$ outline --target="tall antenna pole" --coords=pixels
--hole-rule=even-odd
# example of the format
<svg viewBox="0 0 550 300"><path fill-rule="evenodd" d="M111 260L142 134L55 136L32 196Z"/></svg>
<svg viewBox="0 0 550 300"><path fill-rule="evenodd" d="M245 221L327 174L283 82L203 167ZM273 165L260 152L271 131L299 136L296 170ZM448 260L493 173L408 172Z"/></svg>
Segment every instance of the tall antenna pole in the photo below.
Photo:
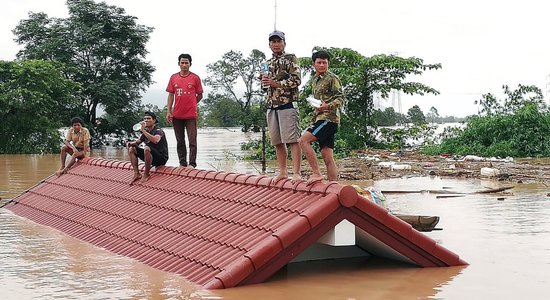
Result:
<svg viewBox="0 0 550 300"><path fill-rule="evenodd" d="M274 0L274 31L278 30L277 29L276 25L277 19L277 0Z"/></svg>

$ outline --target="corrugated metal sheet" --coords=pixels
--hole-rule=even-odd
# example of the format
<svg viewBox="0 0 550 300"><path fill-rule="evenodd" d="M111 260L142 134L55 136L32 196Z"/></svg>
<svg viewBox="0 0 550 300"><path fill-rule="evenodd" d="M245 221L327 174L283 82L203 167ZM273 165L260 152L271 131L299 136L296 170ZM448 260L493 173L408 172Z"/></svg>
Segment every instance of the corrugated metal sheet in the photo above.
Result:
<svg viewBox="0 0 550 300"><path fill-rule="evenodd" d="M169 167L159 167L146 183L128 184L133 174L130 163L93 158L86 158L61 177L52 176L12 200L6 207L15 213L116 253L134 258L159 269L183 275L188 279L207 288L224 288L251 283L262 282L308 247L342 220L347 219L368 234L384 243L419 266L426 267L459 265L466 264L457 255L438 245L434 241L357 193L351 186L319 183L309 186L302 182L281 181L273 186L269 177Z"/></svg>

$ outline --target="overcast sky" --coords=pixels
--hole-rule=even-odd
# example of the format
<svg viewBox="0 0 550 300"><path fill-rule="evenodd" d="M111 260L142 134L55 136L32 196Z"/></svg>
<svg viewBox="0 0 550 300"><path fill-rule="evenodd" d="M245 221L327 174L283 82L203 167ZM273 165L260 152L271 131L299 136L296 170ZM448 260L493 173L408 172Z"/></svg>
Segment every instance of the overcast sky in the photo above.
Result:
<svg viewBox="0 0 550 300"><path fill-rule="evenodd" d="M428 72L417 80L440 91L439 96L401 96L403 114L413 105L419 105L425 113L433 106L442 115L466 116L478 112L474 101L480 99L481 94L489 92L500 95L503 83L515 87L519 84L538 86L546 93L550 68L550 17L550 2L537 0L507 1L464 0L460 1L420 0L366 1L348 0L333 1L325 0L277 0L277 28L287 34L287 52L309 57L314 46L350 48L366 56L395 53L401 56L422 58L427 63L442 63L442 69ZM124 0L106 0L108 4L124 8L128 14L138 18L138 23L155 28L147 47L149 54L147 58L157 70L152 76L155 82L144 95L143 103L152 103L162 107L167 103L165 88L170 75L178 71L177 56L181 53L189 53L194 57L191 70L203 78L207 76L206 65L219 60L224 53L234 49L248 55L253 48L270 55L267 36L275 28L274 0L222 0L180 1L166 0L146 1ZM13 60L20 47L14 41L12 31L20 20L28 18L28 12L45 12L50 17L67 17L66 0L18 0L4 3L0 16L0 60Z"/></svg>

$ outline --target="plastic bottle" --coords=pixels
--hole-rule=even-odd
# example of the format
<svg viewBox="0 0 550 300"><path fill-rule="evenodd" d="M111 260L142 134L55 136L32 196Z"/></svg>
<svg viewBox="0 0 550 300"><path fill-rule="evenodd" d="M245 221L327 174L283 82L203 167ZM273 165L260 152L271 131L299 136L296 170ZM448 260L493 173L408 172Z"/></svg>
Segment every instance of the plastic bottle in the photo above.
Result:
<svg viewBox="0 0 550 300"><path fill-rule="evenodd" d="M269 76L269 66L267 62L264 62L260 64L260 72L262 76ZM263 81L262 84L262 89L266 92L269 87L269 86L263 84Z"/></svg>

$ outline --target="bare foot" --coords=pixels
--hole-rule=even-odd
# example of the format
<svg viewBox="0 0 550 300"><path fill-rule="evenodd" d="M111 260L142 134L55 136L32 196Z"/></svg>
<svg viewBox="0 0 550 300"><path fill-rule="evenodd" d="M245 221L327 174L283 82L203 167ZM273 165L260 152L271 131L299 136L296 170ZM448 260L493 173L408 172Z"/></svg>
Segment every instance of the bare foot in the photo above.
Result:
<svg viewBox="0 0 550 300"><path fill-rule="evenodd" d="M150 174L143 174L143 175L140 181L142 183L146 182L150 177Z"/></svg>
<svg viewBox="0 0 550 300"><path fill-rule="evenodd" d="M63 167L64 168L60 168L57 172L56 170L55 175L59 177L60 176L66 173L66 169Z"/></svg>
<svg viewBox="0 0 550 300"><path fill-rule="evenodd" d="M143 177L138 173L139 174L134 174L134 175L131 181L130 180L130 185L134 183L136 181L141 179Z"/></svg>
<svg viewBox="0 0 550 300"><path fill-rule="evenodd" d="M302 178L300 174L294 174L291 180L292 183L296 183L297 182L302 181Z"/></svg>
<svg viewBox="0 0 550 300"><path fill-rule="evenodd" d="M278 176L272 178L272 182L271 180L272 185L276 185L280 180L288 179L288 176L287 175L283 175L279 174Z"/></svg>
<svg viewBox="0 0 550 300"><path fill-rule="evenodd" d="M314 176L310 177L307 181L307 185L311 185L317 182L321 182L325 179L324 178L323 176Z"/></svg>

